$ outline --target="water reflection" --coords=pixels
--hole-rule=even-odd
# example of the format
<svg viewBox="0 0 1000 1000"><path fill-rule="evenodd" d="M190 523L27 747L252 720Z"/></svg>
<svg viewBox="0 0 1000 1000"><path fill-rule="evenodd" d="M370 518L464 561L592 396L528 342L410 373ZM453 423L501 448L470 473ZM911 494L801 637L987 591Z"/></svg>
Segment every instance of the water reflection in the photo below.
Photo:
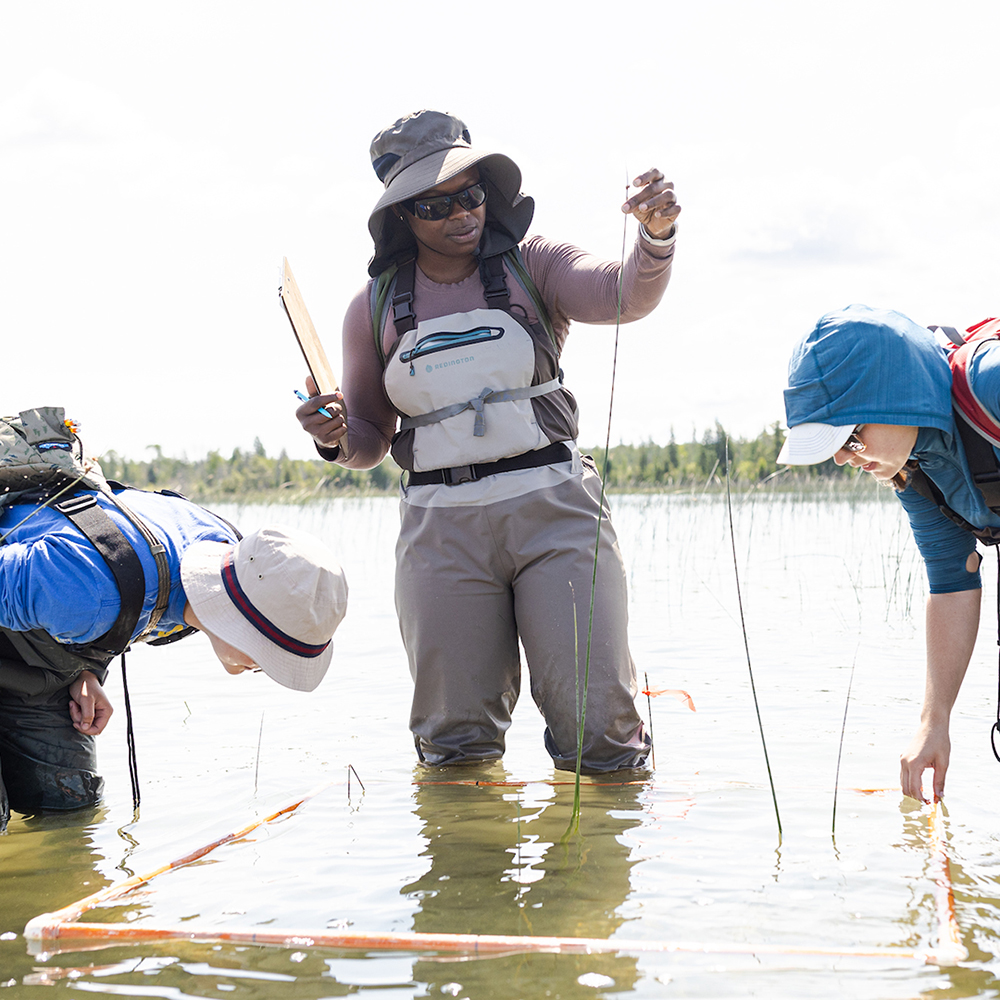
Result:
<svg viewBox="0 0 1000 1000"><path fill-rule="evenodd" d="M581 834L561 843L572 815L573 789L572 784L474 784L478 782L502 783L510 779L502 765L445 769L428 774L423 768L416 771L415 813L421 819L429 869L401 890L417 904L412 928L419 932L610 938L624 921L619 911L629 894L633 861L622 834L642 823L641 782L586 781L581 790ZM451 962L420 959L414 963L414 979L431 986L430 993L445 992L459 982L464 996L516 996L519 992L496 993L499 970L508 986L522 971L531 970L524 987L533 996L544 996L549 986L566 998L568 964L595 982L613 983L617 991L631 990L638 976L635 957L608 955L580 956L518 955L464 964L460 977ZM580 995L594 997L594 985L578 985ZM554 980L546 986L546 969L550 970Z"/></svg>
<svg viewBox="0 0 1000 1000"><path fill-rule="evenodd" d="M0 982L5 983L13 977L18 981L31 970L31 965L21 933L26 922L40 913L53 911L99 890L110 882L98 872L103 857L92 845L92 833L105 819L105 811L101 806L65 813L22 817L18 815L12 817L7 833L0 838L0 939Z"/></svg>
<svg viewBox="0 0 1000 1000"><path fill-rule="evenodd" d="M925 858L921 878L913 883L907 912L898 920L912 940L933 943L947 934L941 925L951 922L968 954L967 963L991 965L1000 950L1000 929L997 922L1000 908L995 877L985 879L971 875L956 852L950 829L947 808L941 803L937 836L927 808L910 799L903 799L900 808L903 818L902 842L896 846L904 850L914 852ZM997 987L996 975L988 968L969 968L963 963L943 970L950 985L920 993L925 997L968 996L985 995Z"/></svg>

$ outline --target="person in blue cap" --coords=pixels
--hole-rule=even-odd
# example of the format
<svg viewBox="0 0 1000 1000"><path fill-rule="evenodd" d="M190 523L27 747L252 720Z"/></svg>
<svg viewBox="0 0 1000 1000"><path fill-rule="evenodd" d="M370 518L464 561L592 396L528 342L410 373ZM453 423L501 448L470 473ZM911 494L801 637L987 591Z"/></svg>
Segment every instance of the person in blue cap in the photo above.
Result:
<svg viewBox="0 0 1000 1000"><path fill-rule="evenodd" d="M901 758L902 793L925 802L921 775L933 768L933 797L942 797L950 755L949 717L971 659L979 624L981 585L976 539L1000 528L1000 518L975 484L952 404L952 374L945 349L932 332L897 312L855 305L824 315L792 351L785 400L788 435L778 458L779 464L806 465L829 460L859 468L897 491L926 567L930 591L926 613L926 685L918 730ZM974 393L989 414L1000 418L1000 342L992 341L976 353L967 373Z"/></svg>

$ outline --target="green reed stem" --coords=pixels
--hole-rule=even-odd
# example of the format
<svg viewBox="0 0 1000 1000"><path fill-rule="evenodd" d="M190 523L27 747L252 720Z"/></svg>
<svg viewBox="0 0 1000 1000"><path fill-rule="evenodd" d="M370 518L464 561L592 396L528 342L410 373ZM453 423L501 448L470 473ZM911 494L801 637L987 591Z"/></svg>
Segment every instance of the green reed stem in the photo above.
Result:
<svg viewBox="0 0 1000 1000"><path fill-rule="evenodd" d="M745 649L751 687L758 724L777 822L780 844L782 836L782 828L772 773L763 728L753 674L741 594L732 512L730 483L729 440L727 435L725 443L726 481L726 498L738 602Z"/></svg>

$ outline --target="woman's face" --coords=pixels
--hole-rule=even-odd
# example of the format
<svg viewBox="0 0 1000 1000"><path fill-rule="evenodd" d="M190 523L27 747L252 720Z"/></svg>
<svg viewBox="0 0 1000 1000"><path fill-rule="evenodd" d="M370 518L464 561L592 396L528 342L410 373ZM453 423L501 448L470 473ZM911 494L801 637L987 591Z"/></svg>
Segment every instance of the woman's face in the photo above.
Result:
<svg viewBox="0 0 1000 1000"><path fill-rule="evenodd" d="M452 202L450 214L442 220L426 220L418 218L400 205L399 209L422 249L448 258L465 257L475 252L482 236L486 213L486 202L471 210L464 209L458 202ZM423 193L422 197L456 194L465 190L480 180L478 168L473 167L453 178Z"/></svg>
<svg viewBox="0 0 1000 1000"><path fill-rule="evenodd" d="M865 447L858 451L849 449L845 444L833 457L838 466L848 464L869 473L879 482L888 483L900 472L909 459L916 441L918 431L917 427L877 424L865 424L854 434Z"/></svg>

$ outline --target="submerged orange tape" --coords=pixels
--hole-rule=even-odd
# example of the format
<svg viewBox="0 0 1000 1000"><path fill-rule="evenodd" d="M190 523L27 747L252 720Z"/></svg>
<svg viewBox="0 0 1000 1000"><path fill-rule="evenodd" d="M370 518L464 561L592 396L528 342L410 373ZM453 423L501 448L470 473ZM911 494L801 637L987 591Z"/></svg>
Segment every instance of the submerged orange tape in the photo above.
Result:
<svg viewBox="0 0 1000 1000"><path fill-rule="evenodd" d="M265 817L199 848L148 873L134 876L105 888L59 910L33 918L25 927L24 934L27 939L55 936L43 933L49 926L70 924L87 911L106 902L123 896L159 875L197 860L218 847L241 839L263 824L271 822L297 809L300 805L335 783L331 782L317 787Z"/></svg>
<svg viewBox="0 0 1000 1000"><path fill-rule="evenodd" d="M290 813L335 782L329 782L314 789L267 816L199 848L148 873L123 880L59 910L37 916L27 923L23 932L33 953L76 950L72 948L46 948L45 941L101 942L97 946L165 940L217 941L290 947L320 947L375 951L462 952L476 955L537 952L570 954L605 953L673 953L830 957L884 958L949 966L967 959L955 916L948 857L944 849L938 804L934 806L930 819L932 846L942 873L934 880L939 889L937 910L940 924L938 947L924 951L889 948L829 948L755 944L717 944L566 937L404 932L368 932L334 933L326 931L198 928L185 921L184 926L153 927L148 925L78 922L81 915L92 908L123 896L161 874L198 860L219 846L239 840L257 828Z"/></svg>
<svg viewBox="0 0 1000 1000"><path fill-rule="evenodd" d="M957 964L968 959L968 952L963 943L955 912L955 906L949 859L945 846L945 837L940 801L935 800L929 816L929 830L933 854L932 863L939 870L934 878L939 933L937 953L948 959L947 964Z"/></svg>
<svg viewBox="0 0 1000 1000"><path fill-rule="evenodd" d="M754 944L706 944L702 943L535 936L374 932L333 933L325 931L196 928L187 923L182 927L158 927L99 923L38 923L45 918L36 918L24 931L29 940L46 942L55 939L66 939L83 942L98 939L105 945L167 940L213 941L301 948L322 947L355 950L418 952L461 952L476 955L526 953L592 954L597 953L681 953L851 958L884 958L941 965L955 964L937 952L887 948L847 949Z"/></svg>

